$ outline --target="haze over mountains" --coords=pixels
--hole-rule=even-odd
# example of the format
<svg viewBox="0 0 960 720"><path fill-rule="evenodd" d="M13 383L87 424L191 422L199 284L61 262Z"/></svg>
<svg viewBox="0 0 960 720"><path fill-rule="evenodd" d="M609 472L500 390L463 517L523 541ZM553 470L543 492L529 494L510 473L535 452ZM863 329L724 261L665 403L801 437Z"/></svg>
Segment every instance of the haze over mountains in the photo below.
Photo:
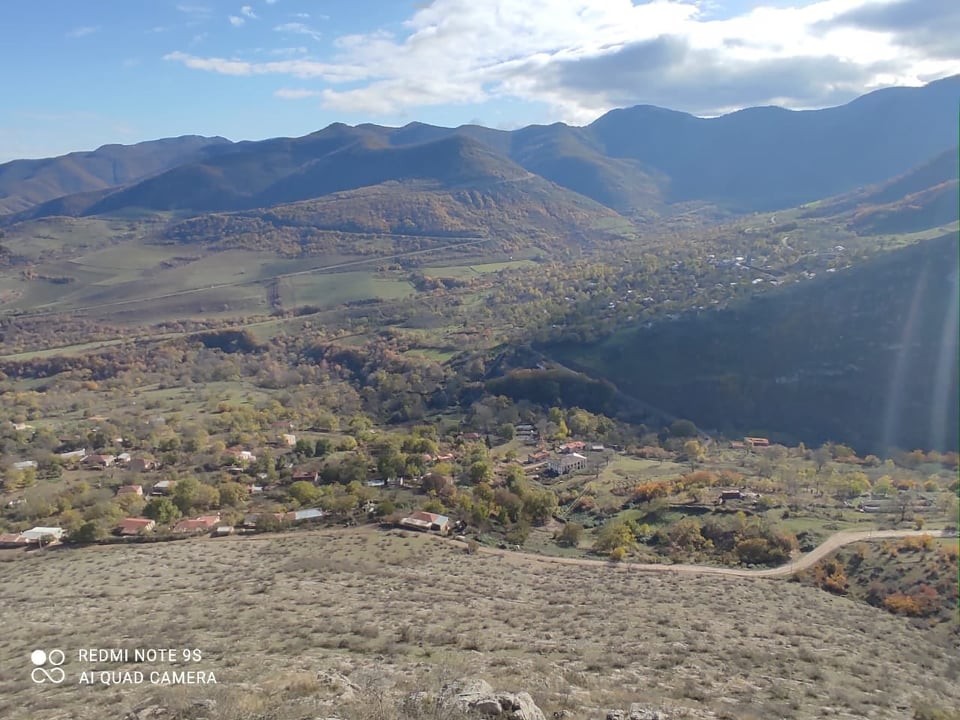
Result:
<svg viewBox="0 0 960 720"><path fill-rule="evenodd" d="M17 214L6 221L54 215L87 216L133 209L220 212L270 207L393 182L447 192L467 188L484 192L508 182L518 185L517 203L530 201L521 190L530 183L541 193L551 188L559 203L593 201L598 219L606 215L601 206L628 216L669 210L669 204L696 201L737 213L784 208L848 192L907 172L956 146L960 75L919 87L878 90L841 107L799 112L769 107L748 109L710 120L646 105L610 112L586 127L532 126L509 132L473 126L451 129L415 123L399 128L335 124L305 137L233 143L220 138L176 137L127 147L117 146L40 161L16 161L0 166L0 211Z"/></svg>

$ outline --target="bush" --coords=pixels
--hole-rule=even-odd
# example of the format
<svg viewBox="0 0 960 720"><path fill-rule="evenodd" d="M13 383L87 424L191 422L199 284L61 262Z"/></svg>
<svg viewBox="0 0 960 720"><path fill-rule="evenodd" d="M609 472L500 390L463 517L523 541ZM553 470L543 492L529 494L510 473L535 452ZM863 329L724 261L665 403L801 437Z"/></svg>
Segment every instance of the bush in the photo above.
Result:
<svg viewBox="0 0 960 720"><path fill-rule="evenodd" d="M584 530L583 526L577 523L567 522L562 529L555 537L557 544L566 547L577 547L583 538Z"/></svg>

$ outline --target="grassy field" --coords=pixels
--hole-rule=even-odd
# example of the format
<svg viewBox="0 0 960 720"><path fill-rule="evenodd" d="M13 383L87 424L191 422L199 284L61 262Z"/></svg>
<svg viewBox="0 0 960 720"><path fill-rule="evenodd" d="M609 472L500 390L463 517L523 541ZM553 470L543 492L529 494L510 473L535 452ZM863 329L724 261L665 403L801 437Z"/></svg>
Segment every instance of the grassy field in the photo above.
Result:
<svg viewBox="0 0 960 720"><path fill-rule="evenodd" d="M361 271L329 274L301 275L281 280L281 299L285 306L305 305L314 305L328 307L346 302L368 299L397 299L411 294L415 291L409 282L402 279L386 277L378 277L369 272Z"/></svg>
<svg viewBox="0 0 960 720"><path fill-rule="evenodd" d="M527 556L471 556L427 537L361 529L134 546L1 554L6 581L0 591L4 633L0 641L0 715L9 719L118 717L143 704L189 710L197 700L214 700L202 713L212 720L232 718L398 717L390 711L375 715L378 696L390 701L416 689L433 690L454 677L484 677L497 689L529 692L547 714L566 709L576 718L604 718L606 708L625 708L635 701L673 710L675 718L906 718L921 701L945 708L960 705L960 661L939 635L873 608L808 587L782 581L702 578L630 572L608 567L548 567ZM197 648L203 659L177 668L214 672L217 686L78 685L81 670L168 670L165 662L140 665L78 662L79 648ZM63 648L67 681L57 688L30 682L30 654L35 648Z"/></svg>

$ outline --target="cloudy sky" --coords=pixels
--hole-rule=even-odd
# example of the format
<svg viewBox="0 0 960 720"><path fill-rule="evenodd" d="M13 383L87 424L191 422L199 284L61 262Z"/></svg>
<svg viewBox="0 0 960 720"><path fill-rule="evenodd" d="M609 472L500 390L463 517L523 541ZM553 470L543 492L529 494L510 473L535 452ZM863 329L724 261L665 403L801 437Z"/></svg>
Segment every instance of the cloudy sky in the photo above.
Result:
<svg viewBox="0 0 960 720"><path fill-rule="evenodd" d="M0 9L0 56L5 90L0 109L0 161L183 134L223 135L234 140L305 134L336 121L401 125L414 120L446 125L474 122L505 128L558 121L584 125L612 107L651 103L700 115L714 115L751 105L775 104L798 109L838 105L870 90L891 85L916 85L960 72L960 3L955 0L775 0L752 4L743 0L485 0L149 0L4 0Z"/></svg>

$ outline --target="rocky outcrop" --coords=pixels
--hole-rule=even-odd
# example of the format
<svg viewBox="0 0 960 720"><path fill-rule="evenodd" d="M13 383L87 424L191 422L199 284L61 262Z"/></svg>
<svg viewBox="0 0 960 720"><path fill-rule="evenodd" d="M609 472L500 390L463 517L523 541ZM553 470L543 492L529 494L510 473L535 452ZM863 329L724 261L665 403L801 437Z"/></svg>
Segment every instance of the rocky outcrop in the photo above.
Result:
<svg viewBox="0 0 960 720"><path fill-rule="evenodd" d="M444 703L448 703L464 712L483 717L492 717L501 720L546 720L545 715L535 703L529 693L523 692L516 693L496 692L489 683L481 679L464 679L447 684L441 692L441 698Z"/></svg>

